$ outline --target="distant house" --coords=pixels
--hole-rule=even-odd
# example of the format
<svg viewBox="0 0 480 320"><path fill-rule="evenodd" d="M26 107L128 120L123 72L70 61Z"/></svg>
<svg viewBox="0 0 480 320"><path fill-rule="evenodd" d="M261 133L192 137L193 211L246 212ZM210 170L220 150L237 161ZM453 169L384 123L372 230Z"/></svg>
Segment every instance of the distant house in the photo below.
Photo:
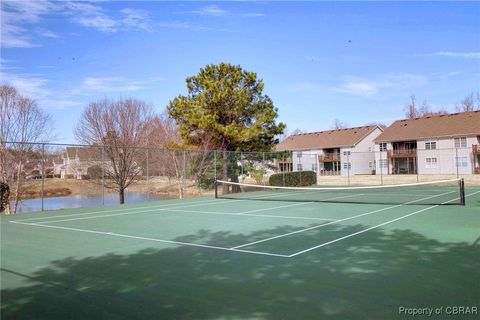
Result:
<svg viewBox="0 0 480 320"><path fill-rule="evenodd" d="M88 174L88 168L95 166L102 166L102 149L93 147L67 147L62 155L63 163L60 168L61 179L65 179L68 178L81 179Z"/></svg>
<svg viewBox="0 0 480 320"><path fill-rule="evenodd" d="M277 151L292 151L292 157L283 161L278 161L278 165L279 171L314 171L319 175L372 174L375 169L374 141L382 132L382 128L376 125L341 129L292 135L281 142L276 148Z"/></svg>
<svg viewBox="0 0 480 320"><path fill-rule="evenodd" d="M375 139L377 172L385 174L465 174L480 173L480 111L472 111L452 114L401 120L397 120Z"/></svg>

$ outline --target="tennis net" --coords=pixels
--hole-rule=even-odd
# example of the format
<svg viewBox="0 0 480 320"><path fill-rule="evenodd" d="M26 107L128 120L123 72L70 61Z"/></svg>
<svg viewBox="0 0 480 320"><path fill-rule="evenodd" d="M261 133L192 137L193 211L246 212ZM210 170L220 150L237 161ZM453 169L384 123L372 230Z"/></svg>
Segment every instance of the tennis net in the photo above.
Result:
<svg viewBox="0 0 480 320"><path fill-rule="evenodd" d="M429 205L450 205L454 204L461 205L465 205L465 196L463 179L454 179L450 180L446 180L396 185L370 186L348 187L290 187L268 186L240 183L217 180L215 186L215 197L222 199L280 201L319 202L347 203L370 204L396 204Z"/></svg>

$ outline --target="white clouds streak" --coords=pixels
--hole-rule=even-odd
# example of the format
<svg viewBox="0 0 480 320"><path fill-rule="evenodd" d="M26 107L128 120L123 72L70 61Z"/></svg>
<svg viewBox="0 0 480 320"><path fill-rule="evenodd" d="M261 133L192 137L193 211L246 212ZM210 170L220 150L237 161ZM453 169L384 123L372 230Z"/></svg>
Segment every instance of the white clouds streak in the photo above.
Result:
<svg viewBox="0 0 480 320"><path fill-rule="evenodd" d="M344 77L344 82L339 86L332 89L336 91L354 95L369 97L379 94L383 90L392 90L397 91L406 90L410 90L421 87L427 84L429 80L428 77L406 73L397 73L393 74L388 74L371 79L366 79L358 77L354 77L350 76Z"/></svg>
<svg viewBox="0 0 480 320"><path fill-rule="evenodd" d="M29 1L2 1L0 10L1 18L1 46L4 48L29 48L39 46L33 42L27 27L30 25L36 24L41 20L42 16L46 14L50 11L56 10L56 4L48 1Z"/></svg>
<svg viewBox="0 0 480 320"><path fill-rule="evenodd" d="M435 56L452 57L470 59L480 59L480 52L459 52L443 51L439 51L441 52L437 52L429 54L429 56Z"/></svg>

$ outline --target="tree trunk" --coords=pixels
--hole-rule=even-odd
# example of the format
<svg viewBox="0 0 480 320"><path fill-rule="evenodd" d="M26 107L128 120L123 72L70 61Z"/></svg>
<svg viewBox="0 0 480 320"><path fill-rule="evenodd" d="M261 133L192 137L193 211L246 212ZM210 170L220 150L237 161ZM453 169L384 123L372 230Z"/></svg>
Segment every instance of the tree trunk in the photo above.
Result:
<svg viewBox="0 0 480 320"><path fill-rule="evenodd" d="M119 190L119 202L120 204L124 204L125 202L125 189L121 188Z"/></svg>
<svg viewBox="0 0 480 320"><path fill-rule="evenodd" d="M20 195L21 181L22 179L21 174L23 165L23 161L20 161L18 164L17 177L16 185L14 195L14 200L13 211L11 207L11 212L9 213L15 214L17 211L18 206L20 199Z"/></svg>

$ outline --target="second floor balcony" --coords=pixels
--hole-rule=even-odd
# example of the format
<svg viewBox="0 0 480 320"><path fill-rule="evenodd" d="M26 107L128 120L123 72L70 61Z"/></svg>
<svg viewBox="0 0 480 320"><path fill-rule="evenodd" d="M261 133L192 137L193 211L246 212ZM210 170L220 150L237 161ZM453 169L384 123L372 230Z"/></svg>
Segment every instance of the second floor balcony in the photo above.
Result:
<svg viewBox="0 0 480 320"><path fill-rule="evenodd" d="M319 162L335 162L340 161L340 154L338 153L326 153L322 155L319 155Z"/></svg>
<svg viewBox="0 0 480 320"><path fill-rule="evenodd" d="M405 158L416 157L417 155L417 150L415 149L398 149L394 150L388 150L387 153L387 157L392 158Z"/></svg>

